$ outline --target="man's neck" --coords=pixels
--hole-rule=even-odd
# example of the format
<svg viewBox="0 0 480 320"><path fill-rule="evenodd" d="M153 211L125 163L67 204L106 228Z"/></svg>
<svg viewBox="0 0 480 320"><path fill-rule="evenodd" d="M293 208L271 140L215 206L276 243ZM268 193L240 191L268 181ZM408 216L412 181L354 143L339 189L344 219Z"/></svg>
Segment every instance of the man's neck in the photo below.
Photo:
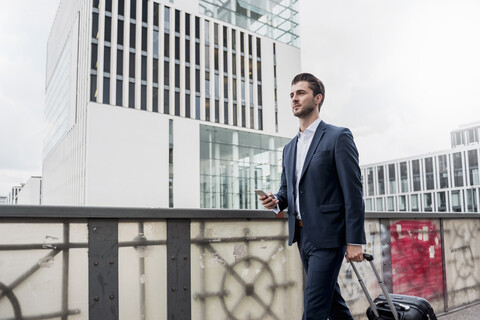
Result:
<svg viewBox="0 0 480 320"><path fill-rule="evenodd" d="M319 118L319 113L317 112L312 112L308 117L304 118L299 118L299 129L302 133L314 122Z"/></svg>

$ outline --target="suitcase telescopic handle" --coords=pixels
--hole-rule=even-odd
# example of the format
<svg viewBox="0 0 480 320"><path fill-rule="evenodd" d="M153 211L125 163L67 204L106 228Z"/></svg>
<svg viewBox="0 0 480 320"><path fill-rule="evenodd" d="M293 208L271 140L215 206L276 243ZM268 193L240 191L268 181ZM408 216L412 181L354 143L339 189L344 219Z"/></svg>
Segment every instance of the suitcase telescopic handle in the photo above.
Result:
<svg viewBox="0 0 480 320"><path fill-rule="evenodd" d="M365 260L369 261L372 269L377 279L383 293L391 310L395 320L399 320L397 311L391 299L384 283L375 266L373 262L373 255L368 254L364 252L363 256ZM369 293L356 267L354 262L352 260L351 265L366 296L369 303L376 317L380 317L378 310Z"/></svg>

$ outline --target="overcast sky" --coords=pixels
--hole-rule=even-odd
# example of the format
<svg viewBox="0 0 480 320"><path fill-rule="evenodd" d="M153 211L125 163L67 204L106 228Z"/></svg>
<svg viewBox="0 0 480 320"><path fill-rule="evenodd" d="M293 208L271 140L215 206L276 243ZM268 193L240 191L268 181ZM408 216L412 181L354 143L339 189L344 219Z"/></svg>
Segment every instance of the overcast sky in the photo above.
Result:
<svg viewBox="0 0 480 320"><path fill-rule="evenodd" d="M326 86L326 99L321 112L321 118L330 123L350 127L354 133L362 164L384 161L447 149L450 147L450 131L465 123L480 121L480 12L480 0L300 0L300 23L302 54L302 71L313 73L323 80ZM7 195L11 187L27 180L31 175L41 175L46 44L59 0L24 0L20 1L0 0L0 96L0 195Z"/></svg>

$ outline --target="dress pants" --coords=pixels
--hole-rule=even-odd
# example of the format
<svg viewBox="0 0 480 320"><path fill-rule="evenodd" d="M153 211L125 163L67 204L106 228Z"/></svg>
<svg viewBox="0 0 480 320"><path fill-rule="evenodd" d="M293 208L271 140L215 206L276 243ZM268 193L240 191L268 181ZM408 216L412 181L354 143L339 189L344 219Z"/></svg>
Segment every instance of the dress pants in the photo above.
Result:
<svg viewBox="0 0 480 320"><path fill-rule="evenodd" d="M304 309L303 320L354 320L341 294L337 280L341 265L345 255L346 246L338 248L317 248L311 244L302 228L297 225L296 231L298 247L305 272L307 276L304 298Z"/></svg>

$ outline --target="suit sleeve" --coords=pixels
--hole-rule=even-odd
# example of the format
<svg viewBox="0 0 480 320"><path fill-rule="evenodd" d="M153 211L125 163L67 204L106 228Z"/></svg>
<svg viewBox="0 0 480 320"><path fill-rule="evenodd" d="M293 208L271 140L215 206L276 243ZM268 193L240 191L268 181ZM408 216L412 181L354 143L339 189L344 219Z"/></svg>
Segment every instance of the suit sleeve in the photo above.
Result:
<svg viewBox="0 0 480 320"><path fill-rule="evenodd" d="M358 157L358 152L353 139L353 136L349 129L345 129L338 135L335 146L335 162L340 185L342 189L344 199L345 207L346 239L346 243L351 244L365 244L364 222L365 216L361 176Z"/></svg>
<svg viewBox="0 0 480 320"><path fill-rule="evenodd" d="M282 156L282 167L281 182L280 187L277 194L275 195L276 197L279 201L278 206L280 210L281 211L285 209L288 205L288 204L287 183L285 173L285 163L284 165L285 157L285 148L284 148Z"/></svg>

